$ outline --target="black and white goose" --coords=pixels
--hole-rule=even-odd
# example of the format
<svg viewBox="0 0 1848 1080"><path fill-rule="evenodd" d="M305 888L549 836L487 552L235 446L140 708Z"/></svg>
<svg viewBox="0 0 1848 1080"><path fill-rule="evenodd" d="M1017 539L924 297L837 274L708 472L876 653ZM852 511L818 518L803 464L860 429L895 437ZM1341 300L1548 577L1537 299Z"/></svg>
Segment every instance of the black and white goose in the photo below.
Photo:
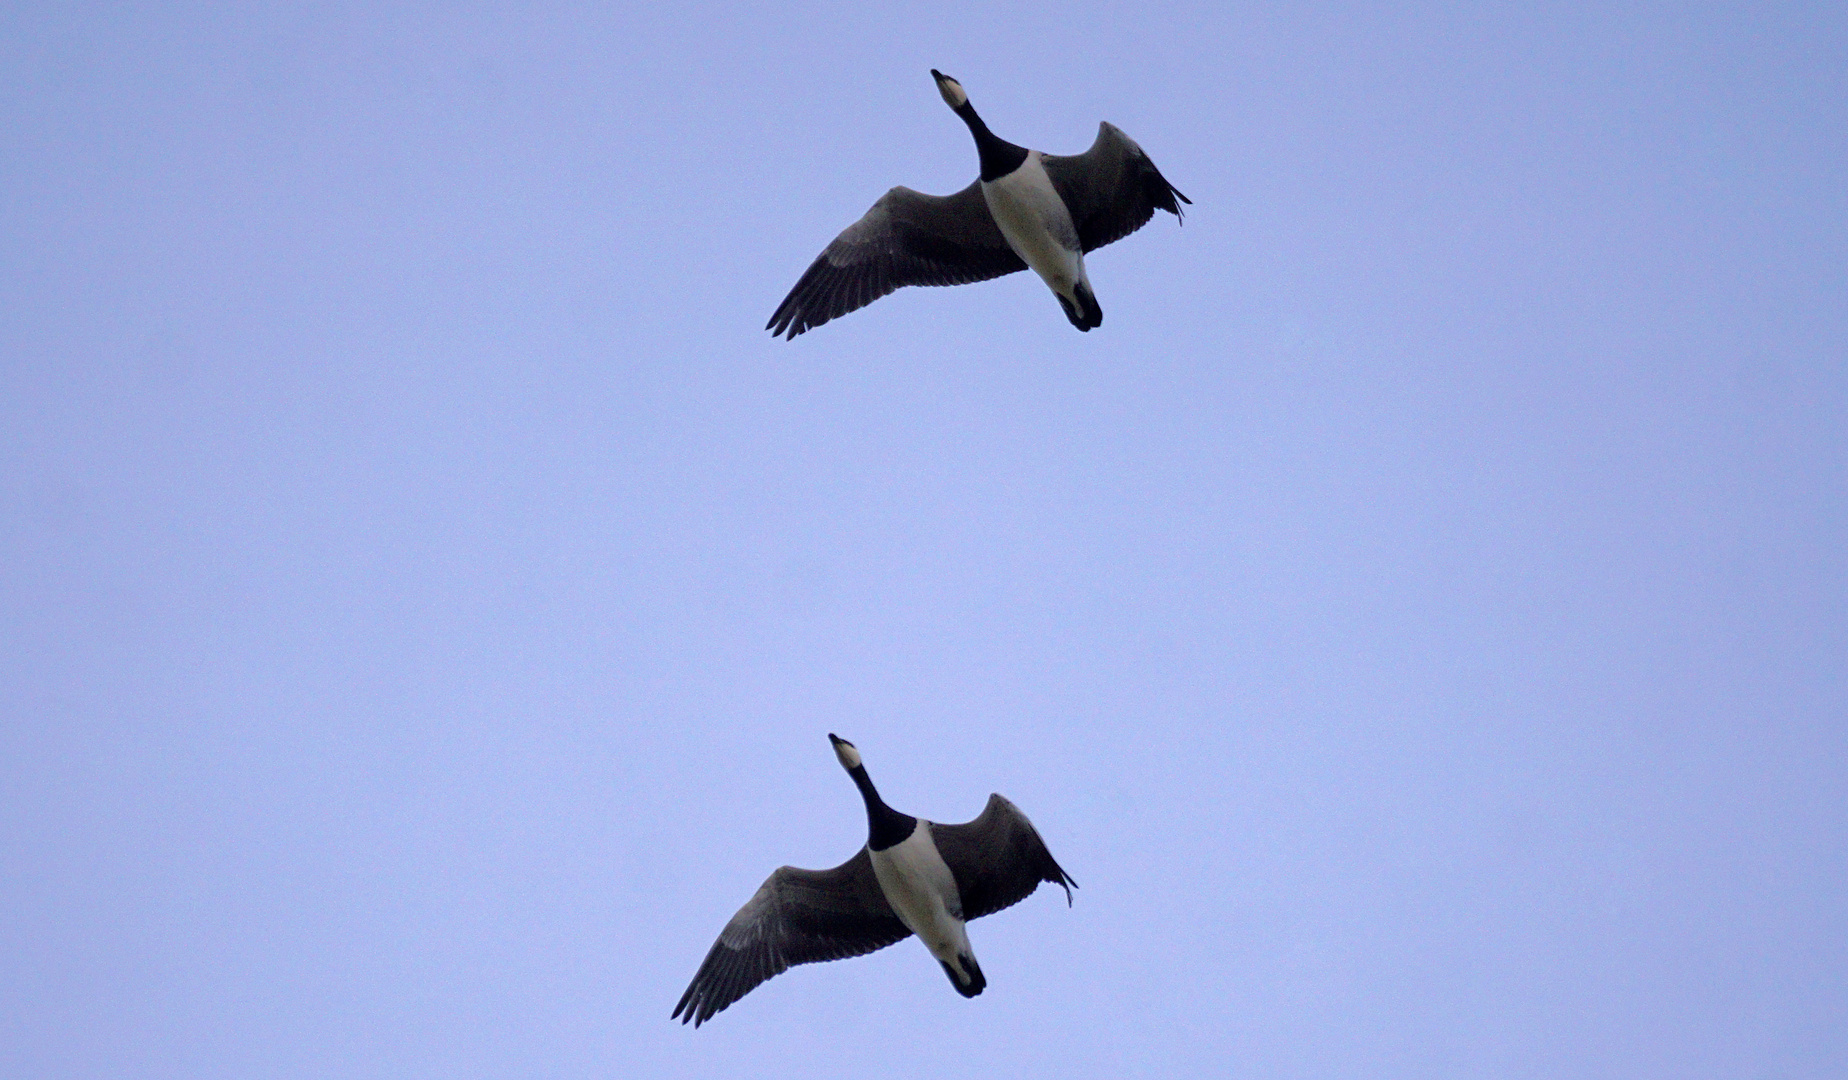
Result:
<svg viewBox="0 0 1848 1080"><path fill-rule="evenodd" d="M944 101L965 121L974 136L980 159L980 180L952 196L929 196L903 186L893 188L823 250L777 309L765 328L789 339L908 285L956 285L984 280L1031 268L1048 284L1074 326L1085 332L1101 324L1102 314L1087 277L1083 255L1140 229L1158 208L1182 217L1179 203L1191 202L1168 182L1137 143L1106 121L1089 151L1075 156L1046 155L1010 143L993 134L971 106L960 82L932 69Z"/></svg>
<svg viewBox="0 0 1848 1080"><path fill-rule="evenodd" d="M960 825L937 824L892 810L878 795L854 745L830 733L837 756L863 795L869 823L869 841L850 861L823 872L786 866L776 870L725 926L671 1015L699 1026L763 982L795 965L852 957L876 951L916 933L942 965L955 989L967 998L980 994L987 984L964 929L966 921L992 914L1025 899L1042 881L1063 885L1070 905L1073 881L1054 860L1028 818L1006 798L992 793L980 817Z"/></svg>

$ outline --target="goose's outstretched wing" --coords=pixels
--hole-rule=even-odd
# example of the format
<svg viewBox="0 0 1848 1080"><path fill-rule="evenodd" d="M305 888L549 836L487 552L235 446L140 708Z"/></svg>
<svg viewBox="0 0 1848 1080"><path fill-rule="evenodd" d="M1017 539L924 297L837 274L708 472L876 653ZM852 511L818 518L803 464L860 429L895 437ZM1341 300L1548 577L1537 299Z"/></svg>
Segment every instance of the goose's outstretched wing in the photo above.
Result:
<svg viewBox="0 0 1848 1080"><path fill-rule="evenodd" d="M910 934L886 901L876 879L866 848L836 868L819 871L783 866L773 873L724 928L671 1015L698 1026L768 979L796 965L863 955L898 942Z"/></svg>
<svg viewBox="0 0 1848 1080"><path fill-rule="evenodd" d="M1011 250L988 210L978 182L950 196L930 196L899 185L878 200L861 219L846 229L818 256L773 314L765 328L788 339L909 285L954 285L976 282L1027 269L1023 260Z"/></svg>
<svg viewBox="0 0 1848 1080"><path fill-rule="evenodd" d="M1112 124L1104 121L1091 148L1082 154L1070 156L1042 155L1042 162L1053 184L1070 211L1079 236L1082 251L1086 253L1126 236L1147 224L1156 208L1183 217L1178 203L1192 203L1167 181L1139 145Z"/></svg>
<svg viewBox="0 0 1848 1080"><path fill-rule="evenodd" d="M1026 815L1000 794L992 794L981 815L967 823L955 825L933 824L931 835L957 883L962 902L964 920L973 920L1004 909L1031 895L1042 881L1065 886L1069 906L1071 899L1070 888L1078 884L1057 864Z"/></svg>

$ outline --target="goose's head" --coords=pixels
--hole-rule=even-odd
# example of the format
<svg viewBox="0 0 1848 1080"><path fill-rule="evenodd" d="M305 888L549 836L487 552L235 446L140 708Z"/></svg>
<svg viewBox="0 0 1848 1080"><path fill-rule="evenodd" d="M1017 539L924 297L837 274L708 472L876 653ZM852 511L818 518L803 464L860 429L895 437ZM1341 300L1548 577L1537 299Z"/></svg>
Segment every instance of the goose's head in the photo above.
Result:
<svg viewBox="0 0 1848 1080"><path fill-rule="evenodd" d="M855 769L860 767L862 763L860 753L853 744L831 733L829 737L842 767L850 772Z"/></svg>
<svg viewBox="0 0 1848 1080"><path fill-rule="evenodd" d="M931 69L931 73L936 81L939 91L947 105L954 110L960 109L966 105L968 101L967 95L960 83L955 79L943 74L935 69Z"/></svg>

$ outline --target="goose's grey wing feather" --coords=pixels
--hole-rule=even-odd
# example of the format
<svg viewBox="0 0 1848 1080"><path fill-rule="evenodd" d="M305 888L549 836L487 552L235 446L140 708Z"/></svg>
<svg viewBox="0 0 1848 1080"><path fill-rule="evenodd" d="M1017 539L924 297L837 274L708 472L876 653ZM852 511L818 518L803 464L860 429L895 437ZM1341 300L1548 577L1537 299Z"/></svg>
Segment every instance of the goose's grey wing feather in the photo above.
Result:
<svg viewBox="0 0 1848 1080"><path fill-rule="evenodd" d="M899 185L878 200L861 219L846 229L818 256L773 314L765 328L788 339L909 285L955 285L981 281L1026 269L1024 261L1010 248L990 214L978 182L950 196L930 196Z"/></svg>
<svg viewBox="0 0 1848 1080"><path fill-rule="evenodd" d="M1157 208L1182 217L1179 203L1192 203L1167 181L1139 145L1116 127L1104 121L1091 148L1082 154L1070 156L1042 155L1042 162L1053 184L1071 213L1085 253L1131 234L1148 222Z"/></svg>
<svg viewBox="0 0 1848 1080"><path fill-rule="evenodd" d="M1004 909L1031 895L1042 881L1065 886L1069 906L1071 899L1070 888L1077 884L1056 862L1030 821L1014 804L999 794L992 794L981 815L967 823L955 825L933 824L931 835L957 882L965 920L973 920Z"/></svg>
<svg viewBox="0 0 1848 1080"><path fill-rule="evenodd" d="M866 848L836 868L820 871L784 866L775 871L725 926L671 1015L699 1026L763 982L795 965L858 956L891 945L911 934L888 905L874 875Z"/></svg>

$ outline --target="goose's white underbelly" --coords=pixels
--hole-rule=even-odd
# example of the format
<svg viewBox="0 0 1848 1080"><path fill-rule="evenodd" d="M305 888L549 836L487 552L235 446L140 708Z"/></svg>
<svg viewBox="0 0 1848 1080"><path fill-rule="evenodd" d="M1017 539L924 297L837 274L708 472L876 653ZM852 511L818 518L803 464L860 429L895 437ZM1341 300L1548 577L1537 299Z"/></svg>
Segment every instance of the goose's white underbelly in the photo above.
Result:
<svg viewBox="0 0 1848 1080"><path fill-rule="evenodd" d="M919 937L939 960L954 964L958 954L972 955L961 915L962 910L959 892L952 874L931 837L930 823L921 819L911 836L893 848L869 853L874 873L886 898L903 923Z"/></svg>
<svg viewBox="0 0 1848 1080"><path fill-rule="evenodd" d="M991 214L1011 248L1057 292L1067 292L1074 283L1086 279L1077 233L1068 209L1049 179L1038 151L1030 151L1025 161L1013 172L994 181L982 181L982 191Z"/></svg>

